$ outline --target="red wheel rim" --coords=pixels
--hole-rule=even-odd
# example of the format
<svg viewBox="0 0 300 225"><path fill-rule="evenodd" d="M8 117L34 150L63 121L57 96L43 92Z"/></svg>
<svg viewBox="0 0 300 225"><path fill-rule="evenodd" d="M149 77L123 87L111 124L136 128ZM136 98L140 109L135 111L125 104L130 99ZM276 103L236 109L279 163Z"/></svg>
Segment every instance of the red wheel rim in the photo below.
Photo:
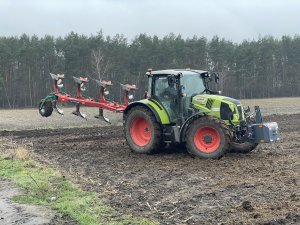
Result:
<svg viewBox="0 0 300 225"><path fill-rule="evenodd" d="M205 153L212 153L218 149L220 145L221 141L220 134L217 130L211 127L206 126L204 127L198 128L194 136L194 143L198 150Z"/></svg>
<svg viewBox="0 0 300 225"><path fill-rule="evenodd" d="M152 132L151 129L150 123L143 117L138 117L134 118L131 124L130 131L133 142L137 145L141 147L145 146L146 145L150 142Z"/></svg>

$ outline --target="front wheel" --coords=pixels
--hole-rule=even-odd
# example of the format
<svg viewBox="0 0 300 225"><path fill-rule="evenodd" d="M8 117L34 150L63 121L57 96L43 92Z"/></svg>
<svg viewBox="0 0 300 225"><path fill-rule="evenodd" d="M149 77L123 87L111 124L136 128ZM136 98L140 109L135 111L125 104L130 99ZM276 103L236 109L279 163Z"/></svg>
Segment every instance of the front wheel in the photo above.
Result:
<svg viewBox="0 0 300 225"><path fill-rule="evenodd" d="M39 104L39 112L41 116L46 117L52 116L51 115L53 111L53 104L51 99L45 100L46 99L42 99Z"/></svg>
<svg viewBox="0 0 300 225"><path fill-rule="evenodd" d="M143 107L138 106L133 108L125 115L124 122L124 131L126 140L129 146L133 152L140 153L146 153L148 154L156 152L162 145L162 131L160 126L156 120L152 112L147 109Z"/></svg>
<svg viewBox="0 0 300 225"><path fill-rule="evenodd" d="M229 152L236 153L240 153L245 154L250 152L255 149L258 145L258 143L246 142L248 141L242 142L238 142L233 140L230 144ZM246 122L248 123L246 124L252 124L256 123L255 119L253 118L248 118ZM244 133L243 136L247 136L248 135L248 131Z"/></svg>
<svg viewBox="0 0 300 225"><path fill-rule="evenodd" d="M190 124L187 130L186 135L186 145L188 152L200 158L211 159L218 159L225 155L229 147L229 144L231 140L232 135L230 129L221 119L213 117L208 116L204 116L197 119Z"/></svg>
<svg viewBox="0 0 300 225"><path fill-rule="evenodd" d="M230 147L229 152L238 153L240 153L245 154L250 152L255 149L258 145L257 143L245 142L241 143L235 142L234 141L230 143Z"/></svg>

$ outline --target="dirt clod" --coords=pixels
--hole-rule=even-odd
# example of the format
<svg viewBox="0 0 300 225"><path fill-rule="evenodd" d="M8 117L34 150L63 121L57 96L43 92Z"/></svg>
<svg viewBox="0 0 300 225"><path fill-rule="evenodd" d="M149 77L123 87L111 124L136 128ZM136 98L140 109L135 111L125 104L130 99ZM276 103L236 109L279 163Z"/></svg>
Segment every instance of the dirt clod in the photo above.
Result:
<svg viewBox="0 0 300 225"><path fill-rule="evenodd" d="M243 209L245 209L247 211L253 211L254 210L253 206L252 206L250 201L244 201L242 204Z"/></svg>

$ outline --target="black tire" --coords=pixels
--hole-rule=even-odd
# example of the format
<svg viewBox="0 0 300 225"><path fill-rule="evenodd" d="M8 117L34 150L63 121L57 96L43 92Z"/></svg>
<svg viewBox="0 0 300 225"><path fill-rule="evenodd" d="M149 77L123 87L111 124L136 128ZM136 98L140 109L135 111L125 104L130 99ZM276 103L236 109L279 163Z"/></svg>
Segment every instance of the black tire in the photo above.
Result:
<svg viewBox="0 0 300 225"><path fill-rule="evenodd" d="M224 156L227 151L229 147L229 144L232 138L232 133L229 128L221 119L215 117L205 116L197 119L192 122L188 127L186 134L186 146L189 153L197 157L207 159L219 159Z"/></svg>
<svg viewBox="0 0 300 225"><path fill-rule="evenodd" d="M236 153L240 153L245 154L250 152L255 149L258 145L258 143L247 142L241 143L236 142L232 141L230 144L230 147L229 152Z"/></svg>
<svg viewBox="0 0 300 225"><path fill-rule="evenodd" d="M53 111L53 105L52 100L49 99L45 101L46 100L42 99L39 104L39 112L42 117L47 117L51 116L51 115Z"/></svg>
<svg viewBox="0 0 300 225"><path fill-rule="evenodd" d="M156 120L153 113L144 107L140 106L136 106L131 109L124 117L124 132L126 140L128 144L132 151L136 153L147 154L151 154L157 152L162 146L162 130L160 124ZM147 138L143 139L143 133L144 133ZM142 126L139 126L139 121L141 121L140 124Z"/></svg>
<svg viewBox="0 0 300 225"><path fill-rule="evenodd" d="M244 142L240 143L233 140L230 144L229 152L234 153L240 153L245 154L250 152L255 149L258 145L258 143L246 142ZM247 124L252 124L256 123L255 119L251 118L248 118L247 120ZM247 133L243 135L248 135L248 133Z"/></svg>

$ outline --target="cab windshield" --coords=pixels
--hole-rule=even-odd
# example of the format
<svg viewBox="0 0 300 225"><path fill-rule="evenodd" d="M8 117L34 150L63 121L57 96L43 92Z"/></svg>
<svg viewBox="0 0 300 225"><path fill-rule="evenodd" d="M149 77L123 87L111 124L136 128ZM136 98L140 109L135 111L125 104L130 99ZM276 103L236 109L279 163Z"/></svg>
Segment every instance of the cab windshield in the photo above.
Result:
<svg viewBox="0 0 300 225"><path fill-rule="evenodd" d="M191 97L192 95L199 94L204 92L205 88L203 81L203 80L200 75L191 72L189 73L183 73L181 84L183 88L183 92L187 94L188 97Z"/></svg>

